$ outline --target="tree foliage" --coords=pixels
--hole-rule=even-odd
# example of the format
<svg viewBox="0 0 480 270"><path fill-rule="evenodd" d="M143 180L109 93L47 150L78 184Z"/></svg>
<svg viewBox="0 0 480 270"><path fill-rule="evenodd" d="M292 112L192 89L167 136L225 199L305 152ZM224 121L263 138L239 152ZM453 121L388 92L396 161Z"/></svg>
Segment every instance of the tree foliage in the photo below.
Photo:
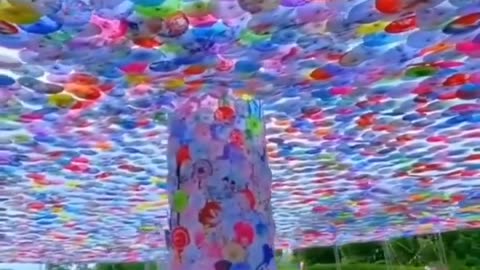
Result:
<svg viewBox="0 0 480 270"><path fill-rule="evenodd" d="M339 247L339 260L343 265L356 264L385 264L411 266L419 267L437 263L447 262L451 269L457 270L476 269L480 269L480 231L458 231L456 232L450 232L439 235L429 235L396 239L392 240L387 243L358 243L346 245ZM335 263L334 248L310 248L308 249L297 250L294 254L298 260L302 260L307 264L328 264Z"/></svg>
<svg viewBox="0 0 480 270"><path fill-rule="evenodd" d="M49 270L69 270L73 268L74 264L70 264L72 263L68 264L47 264L46 269Z"/></svg>
<svg viewBox="0 0 480 270"><path fill-rule="evenodd" d="M157 270L157 267L155 263L116 263L112 264L98 264L96 270L146 270L144 269L153 270Z"/></svg>
<svg viewBox="0 0 480 270"><path fill-rule="evenodd" d="M95 270L96 267L92 264L82 264L68 263L64 263L62 264L47 264L45 269L48 270Z"/></svg>

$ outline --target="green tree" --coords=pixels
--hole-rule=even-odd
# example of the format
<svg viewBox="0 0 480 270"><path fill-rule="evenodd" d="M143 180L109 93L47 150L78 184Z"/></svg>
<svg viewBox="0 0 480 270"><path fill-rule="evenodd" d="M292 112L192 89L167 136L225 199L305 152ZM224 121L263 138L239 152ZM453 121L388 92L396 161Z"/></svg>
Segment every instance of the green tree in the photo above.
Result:
<svg viewBox="0 0 480 270"><path fill-rule="evenodd" d="M310 265L315 264L324 264L335 263L335 260L334 249L330 247L315 247L311 248L304 249L297 251L299 258L305 262L305 263Z"/></svg>
<svg viewBox="0 0 480 270"><path fill-rule="evenodd" d="M356 243L345 245L340 248L342 257L342 261L346 263L374 263L378 261L382 261L385 259L381 243L371 242L369 243Z"/></svg>
<svg viewBox="0 0 480 270"><path fill-rule="evenodd" d="M46 267L47 270L69 270L73 268L73 264L69 263L71 264L47 264Z"/></svg>
<svg viewBox="0 0 480 270"><path fill-rule="evenodd" d="M146 270L144 269L153 270L159 270L161 269L157 269L157 267L156 263L150 262L146 263L121 263L101 264L97 265L97 266L96 270Z"/></svg>

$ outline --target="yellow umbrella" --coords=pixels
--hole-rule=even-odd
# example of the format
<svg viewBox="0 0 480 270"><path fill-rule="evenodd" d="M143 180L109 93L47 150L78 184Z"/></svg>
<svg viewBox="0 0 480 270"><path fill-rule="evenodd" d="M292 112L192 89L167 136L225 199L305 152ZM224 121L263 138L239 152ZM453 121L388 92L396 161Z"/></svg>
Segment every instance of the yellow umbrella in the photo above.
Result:
<svg viewBox="0 0 480 270"><path fill-rule="evenodd" d="M32 24L38 21L42 16L42 14L36 10L33 6L29 5L29 4L17 1L12 1L0 0L0 16L1 20L12 23L17 24Z"/></svg>

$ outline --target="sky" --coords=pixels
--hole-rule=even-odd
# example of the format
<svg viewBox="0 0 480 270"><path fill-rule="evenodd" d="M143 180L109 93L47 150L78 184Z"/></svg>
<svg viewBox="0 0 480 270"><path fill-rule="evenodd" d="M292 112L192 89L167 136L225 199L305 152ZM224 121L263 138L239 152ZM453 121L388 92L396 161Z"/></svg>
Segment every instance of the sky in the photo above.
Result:
<svg viewBox="0 0 480 270"><path fill-rule="evenodd" d="M38 270L42 269L39 264L14 264L0 263L0 270Z"/></svg>

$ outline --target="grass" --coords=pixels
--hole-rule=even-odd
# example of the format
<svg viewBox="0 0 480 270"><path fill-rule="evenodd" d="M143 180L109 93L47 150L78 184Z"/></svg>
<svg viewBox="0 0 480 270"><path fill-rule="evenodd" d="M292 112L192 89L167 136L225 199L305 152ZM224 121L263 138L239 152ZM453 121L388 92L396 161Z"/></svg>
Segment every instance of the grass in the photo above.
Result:
<svg viewBox="0 0 480 270"><path fill-rule="evenodd" d="M298 270L298 265L296 265L292 263L277 263L277 266L278 270Z"/></svg>

